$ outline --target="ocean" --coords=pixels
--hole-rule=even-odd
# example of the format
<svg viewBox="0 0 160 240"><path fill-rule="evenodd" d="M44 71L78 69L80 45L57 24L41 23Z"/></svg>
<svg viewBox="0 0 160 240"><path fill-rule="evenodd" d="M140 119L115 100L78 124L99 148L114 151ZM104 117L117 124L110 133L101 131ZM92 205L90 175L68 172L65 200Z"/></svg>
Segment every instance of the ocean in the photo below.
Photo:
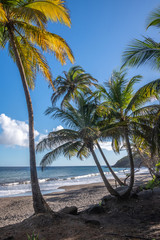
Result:
<svg viewBox="0 0 160 240"><path fill-rule="evenodd" d="M59 187L74 185L86 184L93 183L102 182L100 175L96 166L73 166L69 167L46 167L43 172L40 167L37 168L38 176L39 180L40 188L43 194L54 192L64 191L63 189L59 189ZM30 171L29 167L0 167L0 197L26 196L31 195L30 175ZM125 177L125 174L129 173L129 169L119 168L113 168L119 177ZM108 179L114 178L112 176L106 167L102 167ZM147 170L143 169L142 172Z"/></svg>

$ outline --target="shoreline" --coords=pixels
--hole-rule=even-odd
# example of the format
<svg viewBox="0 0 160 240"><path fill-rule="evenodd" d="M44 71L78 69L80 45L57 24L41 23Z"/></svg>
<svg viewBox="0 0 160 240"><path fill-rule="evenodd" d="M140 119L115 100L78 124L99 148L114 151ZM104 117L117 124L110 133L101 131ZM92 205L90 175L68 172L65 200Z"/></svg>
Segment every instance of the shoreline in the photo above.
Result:
<svg viewBox="0 0 160 240"><path fill-rule="evenodd" d="M78 208L78 211L82 211L86 209L95 204L99 203L104 196L108 194L107 190L102 181L101 183L94 183L75 185L59 187L66 190L62 192L54 192L43 195L45 199L53 211L57 212L58 211L66 207L75 206ZM0 206L0 210L1 214L0 219L0 228L8 225L18 223L29 217L33 215L32 196L22 196L20 197L10 197L0 198L1 203ZM150 174L136 174L135 179L135 185L143 183L150 179ZM112 185L116 185L114 180L109 180Z"/></svg>
<svg viewBox="0 0 160 240"><path fill-rule="evenodd" d="M61 179L51 179L47 178L43 179L39 179L39 181L41 192L44 195L52 193L62 192L65 190L64 187L77 186L81 185L101 183L102 181L101 177L99 173L92 173L90 174L77 176L73 177L69 177L61 180ZM24 182L24 186L19 182L7 183L0 185L2 186L0 190L0 198L10 198L15 197L32 196L30 181L22 181L23 184ZM139 171L135 172L135 176L138 175L142 175L147 174L149 173L145 170L139 169ZM115 181L113 177L110 172L107 172L107 177L109 181ZM122 170L117 176L121 179L125 179L125 171L122 175ZM3 188L4 185L4 190Z"/></svg>

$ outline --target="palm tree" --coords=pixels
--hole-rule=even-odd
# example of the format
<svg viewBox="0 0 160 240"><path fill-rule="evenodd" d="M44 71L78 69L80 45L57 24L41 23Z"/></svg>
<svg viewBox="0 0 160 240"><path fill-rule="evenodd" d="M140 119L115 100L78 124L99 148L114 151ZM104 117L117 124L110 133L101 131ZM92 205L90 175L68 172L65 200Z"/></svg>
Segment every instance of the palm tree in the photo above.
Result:
<svg viewBox="0 0 160 240"><path fill-rule="evenodd" d="M56 89L51 98L52 104L54 105L58 99L62 97L63 95L63 99L61 103L61 107L63 106L65 101L68 101L72 99L76 99L78 96L80 92L87 92L91 93L90 87L93 86L91 85L97 86L96 81L97 83L97 80L93 78L90 74L86 73L85 72L80 66L72 66L68 72L66 72L64 70L64 77L62 76L58 76L53 82L53 84Z"/></svg>
<svg viewBox="0 0 160 240"><path fill-rule="evenodd" d="M64 103L71 100L71 98L73 99L77 99L80 94L85 92L87 95L91 93L90 100L93 96L92 92L89 87L92 85L96 87L98 87L97 83L96 85L97 80L93 78L90 74L86 73L85 72L80 66L72 66L68 72L64 72L65 77L59 76L53 81L53 84L56 89L51 98L53 106L57 100L64 95L63 99L61 103L61 107L63 107ZM96 144L105 162L111 173L115 179L120 185L124 185L122 181L120 180L112 169L107 160L98 142L98 140ZM96 98L94 98L95 103L96 102Z"/></svg>
<svg viewBox="0 0 160 240"><path fill-rule="evenodd" d="M44 156L40 164L42 168L51 163L62 153L66 158L67 156L70 158L76 155L79 159L87 158L91 153L106 187L112 195L119 196L118 191L114 190L106 178L101 167L97 157L94 150L94 146L98 144L97 140L100 136L100 132L96 124L98 120L98 115L97 117L95 103L89 102L81 95L77 99L77 108L73 107L69 102L64 102L64 109L55 107L48 108L46 114L53 114L50 116L60 118L70 129L64 129L57 131L49 133L48 137L44 139L37 145L36 149L40 152L46 149L51 149L51 151Z"/></svg>
<svg viewBox="0 0 160 240"><path fill-rule="evenodd" d="M155 41L151 38L146 38L145 36L143 41L138 40L134 40L123 53L123 66L136 66L138 67L143 64L150 64L152 68L157 68L159 71L160 65L160 43ZM153 140L152 143L151 152L152 158L154 154L155 155L160 156L159 134L160 126L160 118L158 113L157 115L157 119L155 119L153 130L151 135ZM158 78L157 80L153 81L147 85L147 89L146 87L147 92L143 94L151 98L153 97L158 98L158 96L160 88L160 82ZM160 9L158 8L149 15L147 29L152 26L155 27L159 28L160 26Z"/></svg>
<svg viewBox="0 0 160 240"><path fill-rule="evenodd" d="M5 48L7 46L10 55L16 63L19 70L24 90L27 105L29 120L29 139L30 161L31 181L33 200L33 205L35 213L42 213L48 211L49 207L45 202L41 194L38 182L36 168L34 137L34 125L32 104L30 96L29 89L34 89L34 84L36 76L36 73L40 71L48 81L52 84L52 76L46 60L42 52L53 52L58 60L63 64L65 63L67 56L73 63L73 56L71 51L64 39L57 35L49 32L46 29L48 20L59 21L70 27L70 18L67 10L64 5L64 1L58 0L46 0L42 1L32 0L0 0L0 44L1 48Z"/></svg>
<svg viewBox="0 0 160 240"><path fill-rule="evenodd" d="M140 81L141 77L140 75L135 76L128 81L126 78L126 72L118 72L114 71L112 75L111 79L106 83L107 89L101 85L99 88L99 94L103 99L103 103L102 103L104 110L106 105L106 111L110 112L110 118L113 124L108 125L108 119L103 121L103 124L101 129L103 137L107 137L111 134L112 130L114 134L112 140L112 145L114 149L118 152L122 141L124 142L127 150L130 161L131 174L129 187L124 194L123 197L128 197L132 189L134 182L134 164L131 146L130 140L130 136L134 135L139 134L141 130L146 131L151 128L146 123L144 119L152 116L159 111L159 105L143 106L148 99L146 95L148 87L148 85L146 85L140 89L134 94L133 89L134 84ZM115 135L114 127L118 131Z"/></svg>

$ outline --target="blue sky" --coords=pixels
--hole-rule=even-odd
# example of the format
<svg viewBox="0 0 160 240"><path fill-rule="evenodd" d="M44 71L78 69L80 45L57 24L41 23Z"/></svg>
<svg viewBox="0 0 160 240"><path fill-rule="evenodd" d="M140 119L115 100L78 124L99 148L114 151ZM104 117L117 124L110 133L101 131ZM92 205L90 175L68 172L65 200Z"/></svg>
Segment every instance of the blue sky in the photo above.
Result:
<svg viewBox="0 0 160 240"><path fill-rule="evenodd" d="M63 37L71 47L76 61L74 65L81 65L85 70L102 83L108 79L114 69L118 70L121 65L121 57L124 50L133 38L142 39L143 35L152 37L158 41L160 36L158 30L154 29L145 30L147 17L151 11L160 5L158 0L151 1L149 0L136 0L132 1L124 0L114 0L110 1L104 0L99 1L95 0L86 0L76 1L67 0L67 5L70 11L72 26L68 28L58 23L49 23L49 30ZM0 103L0 166L25 166L29 165L29 160L27 142L27 125L28 121L26 105L22 86L18 70L16 66L10 58L6 49L0 52L1 74ZM40 74L37 77L35 90L31 92L31 96L33 104L35 123L35 128L37 137L36 139L61 125L64 126L59 120L54 120L44 115L44 112L50 104L50 99L52 92L47 83ZM150 68L150 66L146 66L128 70L128 77L138 74L143 75L143 81L137 85L137 89L146 83L159 77L160 73ZM61 66L53 55L46 55L48 61L54 78L58 75L61 75L64 70L67 71L72 66L68 61L65 66ZM69 161L61 157L54 164L55 166L84 165L93 165L94 161L90 158L83 162L75 158ZM111 164L121 157L116 155L111 151L104 150ZM37 154L37 163L38 165L43 154ZM125 152L120 155L123 156Z"/></svg>

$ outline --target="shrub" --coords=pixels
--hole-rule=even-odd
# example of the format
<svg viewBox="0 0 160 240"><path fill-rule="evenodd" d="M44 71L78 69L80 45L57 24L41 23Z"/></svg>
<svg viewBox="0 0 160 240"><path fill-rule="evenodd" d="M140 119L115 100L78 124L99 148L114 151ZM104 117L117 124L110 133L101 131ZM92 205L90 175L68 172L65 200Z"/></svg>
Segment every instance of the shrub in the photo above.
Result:
<svg viewBox="0 0 160 240"><path fill-rule="evenodd" d="M154 175L153 179L148 182L145 187L146 191L148 189L152 189L152 191L154 187L160 187L160 179L157 179Z"/></svg>
<svg viewBox="0 0 160 240"><path fill-rule="evenodd" d="M39 240L38 235L35 235L34 233L30 236L31 235L27 235L27 239L30 240Z"/></svg>

